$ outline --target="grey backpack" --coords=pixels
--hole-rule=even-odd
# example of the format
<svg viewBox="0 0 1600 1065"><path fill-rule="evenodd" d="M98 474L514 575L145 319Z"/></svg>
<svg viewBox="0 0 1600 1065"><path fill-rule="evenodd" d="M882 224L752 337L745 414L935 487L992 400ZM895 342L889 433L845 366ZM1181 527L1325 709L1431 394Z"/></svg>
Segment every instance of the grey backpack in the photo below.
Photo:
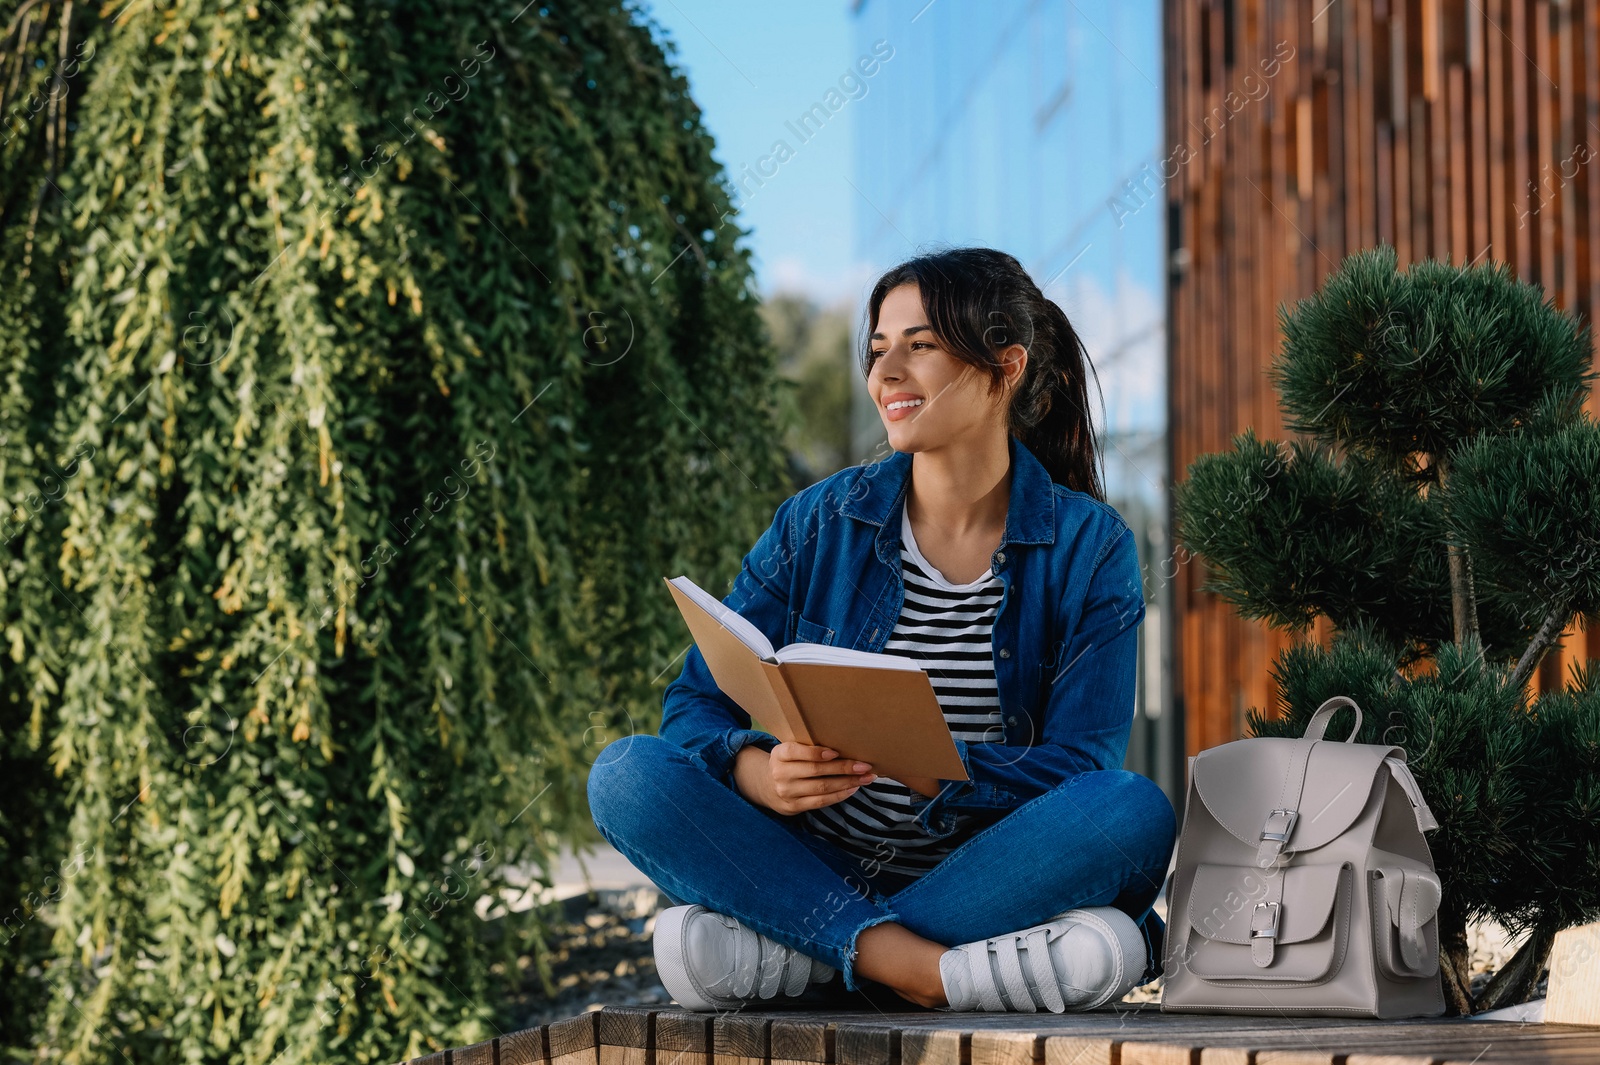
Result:
<svg viewBox="0 0 1600 1065"><path fill-rule="evenodd" d="M1361 726L1361 708L1341 695L1328 700L1315 712L1302 739L1263 737L1225 743L1191 758L1186 808L1169 888L1162 1011L1340 1015L1385 1018L1438 1016L1446 1009L1439 971L1438 922L1441 886L1423 833L1437 827L1399 747L1351 742ZM1345 742L1322 739L1329 720L1344 705L1355 710L1355 727Z"/></svg>

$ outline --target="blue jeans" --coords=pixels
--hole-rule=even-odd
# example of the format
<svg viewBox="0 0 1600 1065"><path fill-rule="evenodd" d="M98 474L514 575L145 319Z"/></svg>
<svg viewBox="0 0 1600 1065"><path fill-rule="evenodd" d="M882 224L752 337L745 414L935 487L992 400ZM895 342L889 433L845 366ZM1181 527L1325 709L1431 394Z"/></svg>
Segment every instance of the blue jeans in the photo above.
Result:
<svg viewBox="0 0 1600 1065"><path fill-rule="evenodd" d="M1021 930L1075 907L1112 905L1136 919L1144 933L1150 957L1141 984L1160 975L1165 925L1151 907L1161 890L1176 837L1176 816L1162 791L1145 777L1123 770L1088 771L1000 816L922 875L910 878L859 862L803 827L801 819L758 806L712 775L693 752L657 736L635 735L609 743L592 767L587 788L591 812L600 833L676 904L698 903L841 971L846 990L859 990L853 967L857 936L866 927L893 920L932 942L952 946Z"/></svg>

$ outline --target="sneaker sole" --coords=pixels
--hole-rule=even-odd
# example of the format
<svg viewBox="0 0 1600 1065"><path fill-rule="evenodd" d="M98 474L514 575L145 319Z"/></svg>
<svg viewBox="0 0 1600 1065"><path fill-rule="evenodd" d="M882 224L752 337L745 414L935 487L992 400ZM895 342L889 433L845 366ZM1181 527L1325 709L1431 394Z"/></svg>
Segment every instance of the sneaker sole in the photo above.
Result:
<svg viewBox="0 0 1600 1065"><path fill-rule="evenodd" d="M706 907L693 904L665 909L658 915L652 941L653 951L659 979L675 1001L685 1009L698 1012L711 1012L743 1004L743 1000L731 1000L712 995L698 984L685 961L684 931L688 920L698 912L708 912Z"/></svg>

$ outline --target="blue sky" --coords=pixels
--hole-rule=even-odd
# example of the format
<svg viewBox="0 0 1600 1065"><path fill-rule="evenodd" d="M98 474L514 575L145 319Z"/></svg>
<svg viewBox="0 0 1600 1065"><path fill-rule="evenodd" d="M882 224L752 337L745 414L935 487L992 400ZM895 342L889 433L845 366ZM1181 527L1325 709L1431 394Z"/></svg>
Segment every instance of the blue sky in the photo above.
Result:
<svg viewBox="0 0 1600 1065"><path fill-rule="evenodd" d="M868 0L858 16L848 0L779 3L763 0L637 0L687 77L729 179L761 292L798 291L857 313L874 277L910 253L943 243L992 245L1016 254L1077 327L1100 374L1105 401L1102 428L1149 433L1166 421L1162 191L1145 186L1137 210L1115 209L1127 183L1164 156L1161 105L1161 26L1158 0L1130 0L1113 7L1073 0L995 5L976 0ZM887 59L830 106L816 129L796 124L874 49ZM1160 490L1159 455L1116 455L1128 469L1115 475L1147 494Z"/></svg>
<svg viewBox="0 0 1600 1065"><path fill-rule="evenodd" d="M777 4L768 0L648 0L638 5L677 48L673 60L688 76L694 97L717 144L714 155L732 177L768 154L775 140L787 137L785 123L804 111L852 63L853 25L848 0ZM755 192L737 201L762 292L799 289L828 302L855 296L860 286L853 260L854 194L849 183L855 117L847 106Z"/></svg>

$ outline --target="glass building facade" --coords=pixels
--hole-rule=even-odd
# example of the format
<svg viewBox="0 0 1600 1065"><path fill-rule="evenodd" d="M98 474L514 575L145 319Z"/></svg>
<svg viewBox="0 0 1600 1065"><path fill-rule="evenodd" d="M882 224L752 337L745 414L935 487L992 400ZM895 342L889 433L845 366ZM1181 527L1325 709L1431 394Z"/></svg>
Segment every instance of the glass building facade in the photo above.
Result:
<svg viewBox="0 0 1600 1065"><path fill-rule="evenodd" d="M1171 553L1167 528L1164 231L1161 9L1157 0L1130 0L1114 4L1050 0L993 4L962 0L859 0L854 9L856 54L882 56L892 49L855 109L856 258L876 273L920 252L964 245L992 246L1015 255L1075 325L1099 377L1104 407L1094 411L1110 500L1135 530L1146 575L1147 617L1141 628L1137 711L1127 765L1155 779L1176 802L1183 782L1182 728L1168 681ZM858 390L853 445L858 462L872 454L884 437L865 390Z"/></svg>

